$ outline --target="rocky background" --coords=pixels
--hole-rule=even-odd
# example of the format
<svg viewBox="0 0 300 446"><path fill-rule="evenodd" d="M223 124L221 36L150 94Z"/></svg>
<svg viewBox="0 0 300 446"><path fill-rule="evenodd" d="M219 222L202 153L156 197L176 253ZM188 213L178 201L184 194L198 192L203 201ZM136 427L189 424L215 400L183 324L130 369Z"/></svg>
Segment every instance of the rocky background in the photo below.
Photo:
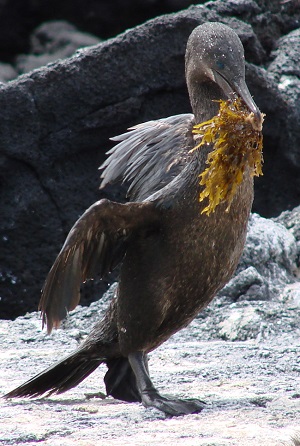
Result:
<svg viewBox="0 0 300 446"><path fill-rule="evenodd" d="M299 0L279 1L246 0L212 1L190 7L175 14L163 15L107 40L111 36L152 16L188 6L188 1L162 1L88 2L49 1L45 2L4 0L0 2L0 77L0 135L1 147L0 170L1 197L0 248L0 314L2 318L12 318L36 309L44 279L72 224L89 205L104 195L122 200L123 193L120 187L100 192L98 167L111 143L108 138L138 122L190 111L184 76L184 52L187 38L194 27L207 20L221 21L233 27L238 33L244 45L247 62L247 81L256 102L266 115L264 130L264 176L256 181L256 195L253 210L265 217L278 216L282 211L291 210L300 203L300 150L300 93L299 74L300 34L299 28L300 8ZM85 288L83 303L98 299L114 277Z"/></svg>
<svg viewBox="0 0 300 446"><path fill-rule="evenodd" d="M153 410L147 411L137 404L123 404L110 399L102 401L91 399L84 394L98 390L104 371L96 372L79 387L64 395L40 400L0 401L0 444L62 445L77 444L88 446L98 444L172 445L300 445L300 438L300 342L300 281L300 2L296 0L214 0L191 6L192 2L181 0L68 1L0 0L0 190L1 208L0 235L0 393L5 393L77 346L103 312L114 290L114 284L101 300L75 310L60 329L48 337L42 330L38 313L31 313L12 321L6 320L36 309L44 279L73 223L90 204L102 197L124 200L124 190L119 185L100 192L98 168L111 144L108 138L139 122L190 111L184 76L184 54L187 38L194 27L206 21L221 21L236 29L245 47L247 82L257 104L266 115L264 130L264 176L256 180L255 198L245 250L235 276L210 305L193 323L152 354L150 366L154 381L163 392L183 396L198 397L207 401L207 408L200 414L172 420ZM103 282L95 281L83 287L83 304L97 300L115 279L114 275Z"/></svg>

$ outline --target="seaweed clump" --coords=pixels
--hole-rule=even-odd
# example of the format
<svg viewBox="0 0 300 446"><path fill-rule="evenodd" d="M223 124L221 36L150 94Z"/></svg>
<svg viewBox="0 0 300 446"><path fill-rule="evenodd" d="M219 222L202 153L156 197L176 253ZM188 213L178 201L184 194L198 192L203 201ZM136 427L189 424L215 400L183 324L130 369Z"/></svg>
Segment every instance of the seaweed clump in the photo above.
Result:
<svg viewBox="0 0 300 446"><path fill-rule="evenodd" d="M209 204L200 212L208 215L215 210L216 206L225 201L228 205L225 211L229 211L234 196L243 179L244 172L248 168L251 176L257 176L262 175L262 165L263 161L262 152L263 140L261 131L264 114L259 123L239 97L233 100L220 100L220 107L218 115L208 121L195 125L192 132L201 136L201 141L192 151L199 149L206 144L213 144L214 148L208 155L206 163L208 166L200 175L200 185L204 187L199 196L200 203L207 198Z"/></svg>

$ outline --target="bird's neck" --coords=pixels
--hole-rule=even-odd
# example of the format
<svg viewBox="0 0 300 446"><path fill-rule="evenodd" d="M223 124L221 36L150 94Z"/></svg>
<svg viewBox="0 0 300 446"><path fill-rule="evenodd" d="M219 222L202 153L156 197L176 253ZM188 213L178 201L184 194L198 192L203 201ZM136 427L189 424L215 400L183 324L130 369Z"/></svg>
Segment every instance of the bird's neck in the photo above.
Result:
<svg viewBox="0 0 300 446"><path fill-rule="evenodd" d="M189 89L189 93L191 105L195 116L195 121L197 124L208 120L218 114L219 108L219 100L226 98L223 92L217 84L211 81L205 82L193 82Z"/></svg>

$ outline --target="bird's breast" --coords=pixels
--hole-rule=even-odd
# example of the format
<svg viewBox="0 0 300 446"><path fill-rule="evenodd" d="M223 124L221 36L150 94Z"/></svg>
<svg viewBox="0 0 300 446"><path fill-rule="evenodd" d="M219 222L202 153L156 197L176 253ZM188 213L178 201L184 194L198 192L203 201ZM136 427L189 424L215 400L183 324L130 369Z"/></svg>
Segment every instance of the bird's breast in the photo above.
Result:
<svg viewBox="0 0 300 446"><path fill-rule="evenodd" d="M228 212L226 212L226 204L220 204L212 215L201 214L201 206L196 199L193 203L188 195L175 199L173 206L162 211L160 230L144 237L140 234L130 246L125 258L121 273L119 300L119 322L122 332L123 346L126 351L138 349L149 351L155 348L177 331L188 324L212 299L218 290L226 284L234 272L243 249L246 235L247 223L253 196L252 178L242 183Z"/></svg>

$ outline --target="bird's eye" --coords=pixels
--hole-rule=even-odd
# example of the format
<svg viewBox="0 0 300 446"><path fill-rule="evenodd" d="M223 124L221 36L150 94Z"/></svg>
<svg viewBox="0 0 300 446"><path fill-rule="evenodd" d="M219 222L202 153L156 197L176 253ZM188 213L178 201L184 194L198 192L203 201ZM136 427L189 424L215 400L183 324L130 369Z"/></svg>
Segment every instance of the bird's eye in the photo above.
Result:
<svg viewBox="0 0 300 446"><path fill-rule="evenodd" d="M216 63L217 67L222 70L225 68L225 64L220 60L217 60Z"/></svg>

